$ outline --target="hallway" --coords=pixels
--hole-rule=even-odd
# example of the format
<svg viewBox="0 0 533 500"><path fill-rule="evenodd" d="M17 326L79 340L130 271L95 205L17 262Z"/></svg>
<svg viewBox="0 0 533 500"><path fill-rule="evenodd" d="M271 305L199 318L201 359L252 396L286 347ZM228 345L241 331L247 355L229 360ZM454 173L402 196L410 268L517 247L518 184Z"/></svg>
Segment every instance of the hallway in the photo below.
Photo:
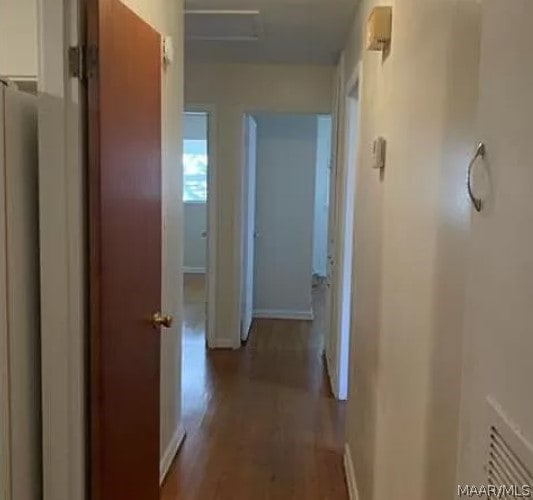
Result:
<svg viewBox="0 0 533 500"><path fill-rule="evenodd" d="M241 351L205 351L203 336L203 278L187 275L185 283L185 302L183 398L183 415L187 437L162 489L161 500L304 500L343 500L348 499L342 463L344 420L344 406L331 397L323 363L321 327L324 313L324 292L319 290L314 296L316 317L315 322L261 320L254 322L250 340Z"/></svg>

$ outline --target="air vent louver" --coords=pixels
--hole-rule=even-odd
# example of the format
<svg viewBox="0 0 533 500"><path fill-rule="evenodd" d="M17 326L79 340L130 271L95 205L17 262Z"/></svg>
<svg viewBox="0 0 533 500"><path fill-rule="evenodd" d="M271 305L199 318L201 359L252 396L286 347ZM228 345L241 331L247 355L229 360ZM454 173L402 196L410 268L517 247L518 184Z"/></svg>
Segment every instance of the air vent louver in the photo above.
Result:
<svg viewBox="0 0 533 500"><path fill-rule="evenodd" d="M533 485L533 475L520 458L502 436L496 427L492 426L490 432L490 437L489 454L487 468L488 478L489 484L493 484L497 486L510 485Z"/></svg>
<svg viewBox="0 0 533 500"><path fill-rule="evenodd" d="M519 427L508 418L498 404L489 398L490 416L489 438L487 450L487 457L485 466L487 475L488 484L498 487L511 486L521 487L525 485L533 487L533 447L520 431Z"/></svg>

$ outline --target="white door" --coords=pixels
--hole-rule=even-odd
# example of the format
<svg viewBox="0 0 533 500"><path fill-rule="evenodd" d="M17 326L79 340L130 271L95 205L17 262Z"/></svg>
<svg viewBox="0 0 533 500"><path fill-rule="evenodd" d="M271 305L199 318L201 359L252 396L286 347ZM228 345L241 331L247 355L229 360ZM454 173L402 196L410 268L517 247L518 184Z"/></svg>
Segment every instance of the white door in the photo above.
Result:
<svg viewBox="0 0 533 500"><path fill-rule="evenodd" d="M356 166L358 139L359 68L357 68L344 92L342 87L338 88L340 108L337 112L335 131L336 137L335 157L333 163L335 170L331 175L330 232L328 239L328 283L327 316L329 321L326 354L331 385L334 395L342 401L348 397L349 361L349 343L352 308L351 299L354 222Z"/></svg>
<svg viewBox="0 0 533 500"><path fill-rule="evenodd" d="M257 125L255 119L250 116L245 116L245 172L244 176L245 182L245 208L244 269L244 284L241 340L247 340L252 325L253 309L254 272L255 220L256 173L257 151Z"/></svg>
<svg viewBox="0 0 533 500"><path fill-rule="evenodd" d="M472 183L473 195L482 199L481 211L472 210L472 224L469 285L466 315L466 338L459 484L496 485L517 485L519 494L523 485L533 485L533 396L532 387L533 325L533 96L533 65L531 55L533 47L533 2L529 0L485 0L482 4L482 31L478 125L479 139L486 145L485 157L478 157L474 162Z"/></svg>
<svg viewBox="0 0 533 500"><path fill-rule="evenodd" d="M342 73L338 75L335 93L335 101L332 128L332 143L330 169L328 229L327 248L327 277L326 308L326 341L325 350L328 374L335 393L337 384L336 376L337 328L337 311L334 290L332 286L335 272L336 241L338 233L337 198L338 173L342 157L340 153L341 143L339 134L342 132L341 121L343 117L342 100L342 88L341 81L343 77Z"/></svg>

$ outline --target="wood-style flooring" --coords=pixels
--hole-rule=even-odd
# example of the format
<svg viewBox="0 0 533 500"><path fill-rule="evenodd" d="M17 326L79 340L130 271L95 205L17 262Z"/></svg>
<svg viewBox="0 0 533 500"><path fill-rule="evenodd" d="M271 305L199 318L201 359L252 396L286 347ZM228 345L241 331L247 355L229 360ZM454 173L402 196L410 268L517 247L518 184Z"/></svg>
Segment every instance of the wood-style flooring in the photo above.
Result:
<svg viewBox="0 0 533 500"><path fill-rule="evenodd" d="M269 320L255 320L248 343L241 350L206 352L204 339L205 309L205 294L203 276L185 276L185 316L183 362L183 413L187 436L162 488L161 500L348 500L342 462L344 434L344 405L335 401L330 392L324 368L322 331L324 308L323 290L315 292L315 311L317 316L314 322Z"/></svg>

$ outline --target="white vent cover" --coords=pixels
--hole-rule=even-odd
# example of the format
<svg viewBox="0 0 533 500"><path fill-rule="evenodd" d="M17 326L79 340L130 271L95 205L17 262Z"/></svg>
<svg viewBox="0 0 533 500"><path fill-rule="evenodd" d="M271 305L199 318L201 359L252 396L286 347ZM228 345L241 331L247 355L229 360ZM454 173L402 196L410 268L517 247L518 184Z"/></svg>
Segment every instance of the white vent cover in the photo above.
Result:
<svg viewBox="0 0 533 500"><path fill-rule="evenodd" d="M512 422L504 413L502 409L495 401L488 398L490 418L489 439L487 453L486 469L488 484L496 486L533 486L533 447L521 433L519 427Z"/></svg>
<svg viewBox="0 0 533 500"><path fill-rule="evenodd" d="M260 12L256 10L187 10L185 13L185 25L186 39L191 40L224 41L255 41L260 39L262 33L260 20Z"/></svg>

